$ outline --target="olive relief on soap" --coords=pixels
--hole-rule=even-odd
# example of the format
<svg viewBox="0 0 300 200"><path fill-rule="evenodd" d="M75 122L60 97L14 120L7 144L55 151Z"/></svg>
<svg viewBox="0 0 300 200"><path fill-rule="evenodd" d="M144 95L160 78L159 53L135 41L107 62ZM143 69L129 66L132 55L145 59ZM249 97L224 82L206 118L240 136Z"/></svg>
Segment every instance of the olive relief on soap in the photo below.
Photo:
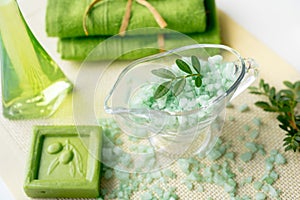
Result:
<svg viewBox="0 0 300 200"><path fill-rule="evenodd" d="M90 198L99 196L100 185L100 166L101 144L101 131L100 127L94 126L35 126L34 131L32 145L29 157L24 188L25 193L29 196L39 198L44 197L44 198L67 197L65 198L75 197Z"/></svg>

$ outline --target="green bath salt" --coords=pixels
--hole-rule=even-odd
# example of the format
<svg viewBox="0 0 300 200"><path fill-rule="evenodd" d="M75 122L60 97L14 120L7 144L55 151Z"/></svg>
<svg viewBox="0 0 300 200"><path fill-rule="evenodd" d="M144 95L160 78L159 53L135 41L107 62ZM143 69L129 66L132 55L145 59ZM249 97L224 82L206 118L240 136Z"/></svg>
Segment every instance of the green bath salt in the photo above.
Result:
<svg viewBox="0 0 300 200"><path fill-rule="evenodd" d="M175 63L171 66L159 70L164 74L157 77L156 76L153 82L147 83L139 87L132 96L129 103L132 108L143 108L171 112L177 112L193 110L207 105L221 95L223 95L232 85L236 78L235 71L235 66L233 62L224 62L222 55L216 55L204 60L198 59L200 64L199 69L193 65L192 57L184 57L178 60L184 61L190 69L183 70ZM172 82L170 89L165 95L160 98L155 98L155 93L161 83L166 83L165 86L169 86L167 82ZM201 86L198 87L200 79L197 75L200 75L201 79ZM183 82L185 83L181 89L178 85ZM182 91L179 95L175 93L180 89Z"/></svg>
<svg viewBox="0 0 300 200"><path fill-rule="evenodd" d="M176 156L183 154L187 156L193 155L201 153L206 154L206 149L210 149L213 145L208 146L208 140L212 145L216 140L218 134L223 126L226 104L232 93L226 93L236 80L237 76L235 63L225 61L221 55L215 55L204 60L195 56L187 57L183 57L170 61L173 63L166 65L160 65L152 70L146 80L149 80L133 87L132 92L128 100L128 108L136 112L130 115L130 119L139 127L141 126L146 127L150 133L145 133L149 135L159 133L159 137L155 137L150 141L155 148ZM217 154L211 157L215 160L221 152L214 152Z"/></svg>

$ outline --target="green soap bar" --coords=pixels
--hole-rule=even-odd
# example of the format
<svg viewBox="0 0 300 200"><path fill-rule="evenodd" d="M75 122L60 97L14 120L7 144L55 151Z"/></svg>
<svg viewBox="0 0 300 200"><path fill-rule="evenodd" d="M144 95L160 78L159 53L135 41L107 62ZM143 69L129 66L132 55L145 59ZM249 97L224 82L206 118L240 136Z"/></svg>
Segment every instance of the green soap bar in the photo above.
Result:
<svg viewBox="0 0 300 200"><path fill-rule="evenodd" d="M29 157L24 186L24 191L28 196L36 198L56 198L60 197L71 198L91 198L99 196L100 186L100 161L102 141L101 132L101 128L97 126L35 126L34 129L31 149L29 153Z"/></svg>

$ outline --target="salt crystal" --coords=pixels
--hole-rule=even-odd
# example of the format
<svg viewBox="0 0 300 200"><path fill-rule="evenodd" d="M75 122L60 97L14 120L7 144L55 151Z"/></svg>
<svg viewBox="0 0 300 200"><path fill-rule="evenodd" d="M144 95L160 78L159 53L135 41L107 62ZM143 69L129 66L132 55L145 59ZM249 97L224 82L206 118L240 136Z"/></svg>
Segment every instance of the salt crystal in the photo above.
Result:
<svg viewBox="0 0 300 200"><path fill-rule="evenodd" d="M214 55L216 56L209 57L208 60L209 63L215 65L216 64L220 64L222 62L223 58L221 55Z"/></svg>

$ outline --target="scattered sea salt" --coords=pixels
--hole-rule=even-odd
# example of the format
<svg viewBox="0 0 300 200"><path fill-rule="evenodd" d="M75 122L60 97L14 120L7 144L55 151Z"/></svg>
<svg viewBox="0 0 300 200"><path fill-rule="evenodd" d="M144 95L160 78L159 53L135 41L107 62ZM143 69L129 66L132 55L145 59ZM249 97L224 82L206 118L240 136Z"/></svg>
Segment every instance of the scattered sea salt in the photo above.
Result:
<svg viewBox="0 0 300 200"><path fill-rule="evenodd" d="M104 166L103 178L107 181L115 177L119 183L119 187L113 190L101 188L101 192L109 198L118 199L130 199L133 194L140 193L140 199L171 199L175 200L180 199L176 193L176 187L171 186L173 179L183 175L182 183L187 187L187 190L202 192L205 190L205 184L215 184L221 187L227 192L231 199L240 200L252 199L248 195L237 196L238 187L242 187L246 184L251 184L257 192L253 198L259 200L267 199L268 197L279 198L280 192L276 187L275 183L278 179L279 175L276 171L276 167L286 163L285 157L276 149L271 150L265 160L265 173L260 177L247 176L237 183L236 179L236 175L231 165L235 164L234 160L238 157L245 164L251 160L255 154L259 154L265 156L267 153L263 145L252 141L257 137L251 137L253 131L257 131L260 123L254 124L258 127L250 132L250 142L248 137L243 136L244 145L247 150L245 153L235 152L232 151L230 142L225 142L219 139L211 152L210 158L208 155L205 163L203 163L196 158L184 158L180 159L176 162L180 172L172 170L168 168L156 172L145 174L132 174L120 171ZM103 133L108 136L116 144L122 144L122 142L117 142L120 138L120 131L113 121L102 122L104 125ZM118 162L122 161L126 164L130 163L130 157L124 156L118 148L103 149L110 156L118 156ZM140 145L134 137L129 140L135 143L132 147L135 152L149 152L147 146ZM239 172L239 176L243 174L244 170L243 166L235 166Z"/></svg>
<svg viewBox="0 0 300 200"><path fill-rule="evenodd" d="M249 106L246 104L241 104L243 105L239 106L239 111L241 112L245 112L249 110Z"/></svg>
<svg viewBox="0 0 300 200"><path fill-rule="evenodd" d="M190 170L190 163L185 159L179 159L178 158L177 163L182 171L187 174L189 174Z"/></svg>
<svg viewBox="0 0 300 200"><path fill-rule="evenodd" d="M253 187L257 190L259 191L262 187L263 185L263 183L259 181L255 181L253 184Z"/></svg>
<svg viewBox="0 0 300 200"><path fill-rule="evenodd" d="M247 176L249 177L244 178L241 183L242 185L246 184L250 184L253 180L253 177L251 176Z"/></svg>
<svg viewBox="0 0 300 200"><path fill-rule="evenodd" d="M243 127L243 129L246 133L247 132L252 128L247 124L246 123Z"/></svg>
<svg viewBox="0 0 300 200"><path fill-rule="evenodd" d="M240 159L244 162L248 162L252 159L253 153L251 152L246 152L240 155Z"/></svg>
<svg viewBox="0 0 300 200"><path fill-rule="evenodd" d="M274 167L272 162L268 161L266 161L265 164L265 168L267 171L271 171L273 168Z"/></svg>
<svg viewBox="0 0 300 200"><path fill-rule="evenodd" d="M204 192L204 187L201 185L198 186L198 191L200 192Z"/></svg>
<svg viewBox="0 0 300 200"><path fill-rule="evenodd" d="M230 116L228 117L229 121L235 121L236 120L234 116Z"/></svg>
<svg viewBox="0 0 300 200"><path fill-rule="evenodd" d="M226 108L234 108L234 105L230 102L229 101L226 105Z"/></svg>
<svg viewBox="0 0 300 200"><path fill-rule="evenodd" d="M278 153L275 157L275 163L280 165L281 164L285 164L286 163L286 159L285 158L282 154Z"/></svg>
<svg viewBox="0 0 300 200"><path fill-rule="evenodd" d="M111 169L107 169L106 171L105 169L104 178L108 180L109 179L113 177L113 171Z"/></svg>
<svg viewBox="0 0 300 200"><path fill-rule="evenodd" d="M259 131L257 130L252 130L250 134L250 138L252 139L256 139L259 135Z"/></svg>
<svg viewBox="0 0 300 200"><path fill-rule="evenodd" d="M173 179L177 177L177 176L173 171L169 169L165 169L163 172L164 177L165 176Z"/></svg>
<svg viewBox="0 0 300 200"><path fill-rule="evenodd" d="M246 142L245 145L245 147L251 151L253 153L254 153L258 150L257 145L256 143L252 142Z"/></svg>
<svg viewBox="0 0 300 200"><path fill-rule="evenodd" d="M150 192L146 192L142 194L141 199L142 200L152 200L153 198L152 194Z"/></svg>
<svg viewBox="0 0 300 200"><path fill-rule="evenodd" d="M224 155L225 157L226 158L230 160L234 161L235 156L234 152L229 152Z"/></svg>
<svg viewBox="0 0 300 200"><path fill-rule="evenodd" d="M244 135L240 135L236 138L240 141L244 141L245 140L245 136Z"/></svg>
<svg viewBox="0 0 300 200"><path fill-rule="evenodd" d="M253 118L252 122L258 127L260 127L262 125L262 121L260 117L257 117Z"/></svg>
<svg viewBox="0 0 300 200"><path fill-rule="evenodd" d="M275 171L271 171L269 176L274 180L276 180L280 177L279 176Z"/></svg>
<svg viewBox="0 0 300 200"><path fill-rule="evenodd" d="M257 194L256 192L255 199L256 200L265 200L266 199L266 195L262 192L258 192Z"/></svg>
<svg viewBox="0 0 300 200"><path fill-rule="evenodd" d="M267 176L269 177L267 177L263 180L268 184L272 185L273 184L275 180L271 177Z"/></svg>

